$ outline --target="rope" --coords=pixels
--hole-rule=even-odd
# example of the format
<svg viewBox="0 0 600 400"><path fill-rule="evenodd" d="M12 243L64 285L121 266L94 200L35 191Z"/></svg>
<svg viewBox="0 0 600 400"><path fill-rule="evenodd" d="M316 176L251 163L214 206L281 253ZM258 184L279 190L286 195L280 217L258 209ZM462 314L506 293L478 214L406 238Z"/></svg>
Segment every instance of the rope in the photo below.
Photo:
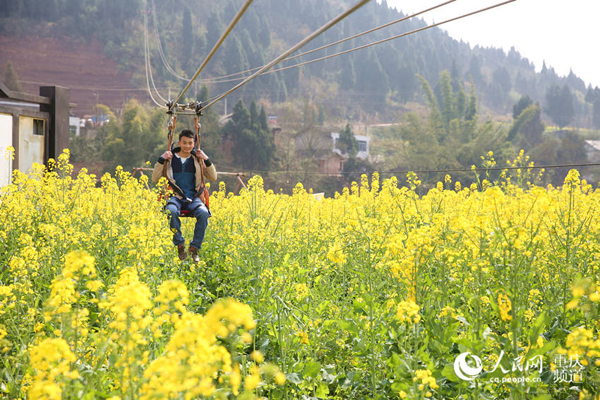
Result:
<svg viewBox="0 0 600 400"><path fill-rule="evenodd" d="M216 52L226 38L241 18L247 9L251 4L253 0L247 0L242 7L234 17L229 25L219 39L215 44L201 65L185 87L178 96L173 102L170 109L179 102L185 93Z"/></svg>
<svg viewBox="0 0 600 400"><path fill-rule="evenodd" d="M353 6L327 23L307 37L263 67L231 89L210 102L206 105L202 105L202 109L207 108L221 99L235 91L244 85L275 65L303 46L311 41L317 36L324 32L337 23L370 1L371 0L361 0Z"/></svg>

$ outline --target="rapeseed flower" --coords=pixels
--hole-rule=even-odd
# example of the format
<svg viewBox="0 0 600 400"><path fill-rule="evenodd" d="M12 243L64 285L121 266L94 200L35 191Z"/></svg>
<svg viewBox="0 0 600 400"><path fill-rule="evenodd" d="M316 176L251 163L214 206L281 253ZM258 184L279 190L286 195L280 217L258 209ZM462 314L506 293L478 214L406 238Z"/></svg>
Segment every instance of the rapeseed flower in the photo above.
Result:
<svg viewBox="0 0 600 400"><path fill-rule="evenodd" d="M397 317L401 322L405 322L414 324L419 323L421 317L419 313L420 308L412 299L407 301L402 301L398 304L397 309Z"/></svg>

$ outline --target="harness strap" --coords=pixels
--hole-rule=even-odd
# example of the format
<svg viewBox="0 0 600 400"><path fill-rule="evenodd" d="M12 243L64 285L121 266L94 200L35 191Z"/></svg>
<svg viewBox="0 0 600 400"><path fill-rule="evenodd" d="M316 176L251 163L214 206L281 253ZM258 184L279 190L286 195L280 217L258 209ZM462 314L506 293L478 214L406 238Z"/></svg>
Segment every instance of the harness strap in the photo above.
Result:
<svg viewBox="0 0 600 400"><path fill-rule="evenodd" d="M177 118L177 114L172 114L170 120L169 119L168 132L168 144L167 151L171 151L172 144L173 140L173 134L175 127ZM163 176L168 179L166 172L169 166L170 162L170 160L165 160L165 162L163 168ZM169 181L169 182L173 188L173 183Z"/></svg>
<svg viewBox="0 0 600 400"><path fill-rule="evenodd" d="M201 108L201 103L197 103L196 108L196 114L194 118L195 131L196 135L196 146L199 151L201 147L199 115L200 116L202 115ZM205 165L204 160L200 159L199 162L201 170L201 184L200 188L194 197L200 197L205 204L208 209L208 205L204 196L205 192L205 178L204 174L206 166Z"/></svg>

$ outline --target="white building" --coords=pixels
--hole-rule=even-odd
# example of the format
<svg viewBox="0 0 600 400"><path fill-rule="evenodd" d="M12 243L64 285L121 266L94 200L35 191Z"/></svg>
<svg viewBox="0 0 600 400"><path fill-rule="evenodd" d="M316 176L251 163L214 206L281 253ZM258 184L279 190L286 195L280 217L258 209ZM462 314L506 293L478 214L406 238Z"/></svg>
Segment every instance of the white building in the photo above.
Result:
<svg viewBox="0 0 600 400"><path fill-rule="evenodd" d="M353 135L358 142L359 148L356 157L364 160L369 157L369 153L370 137L361 135ZM338 142L340 134L336 132L332 132L331 135L334 144L333 151L338 154L343 155L339 149Z"/></svg>

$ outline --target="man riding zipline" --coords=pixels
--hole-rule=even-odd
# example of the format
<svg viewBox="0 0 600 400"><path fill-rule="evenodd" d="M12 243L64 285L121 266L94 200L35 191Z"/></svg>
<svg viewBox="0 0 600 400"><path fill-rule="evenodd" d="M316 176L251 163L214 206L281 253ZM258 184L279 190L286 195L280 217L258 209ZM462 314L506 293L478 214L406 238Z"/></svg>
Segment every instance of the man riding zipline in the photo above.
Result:
<svg viewBox="0 0 600 400"><path fill-rule="evenodd" d="M195 225L193 238L188 248L194 263L200 262L198 252L202 245L209 218L211 214L205 202L205 187L204 178L213 181L217 181L217 172L215 167L204 152L198 148L194 153L195 144L195 134L190 130L182 130L179 136L178 147L172 151L168 150L160 156L154 167L152 178L154 183L158 182L162 176L166 177L173 192L173 196L167 201L166 210L168 211L170 228L174 232L173 243L177 247L179 260L185 260L188 256L185 247L185 240L181 232L181 223L180 218L182 211L189 211L197 220Z"/></svg>

